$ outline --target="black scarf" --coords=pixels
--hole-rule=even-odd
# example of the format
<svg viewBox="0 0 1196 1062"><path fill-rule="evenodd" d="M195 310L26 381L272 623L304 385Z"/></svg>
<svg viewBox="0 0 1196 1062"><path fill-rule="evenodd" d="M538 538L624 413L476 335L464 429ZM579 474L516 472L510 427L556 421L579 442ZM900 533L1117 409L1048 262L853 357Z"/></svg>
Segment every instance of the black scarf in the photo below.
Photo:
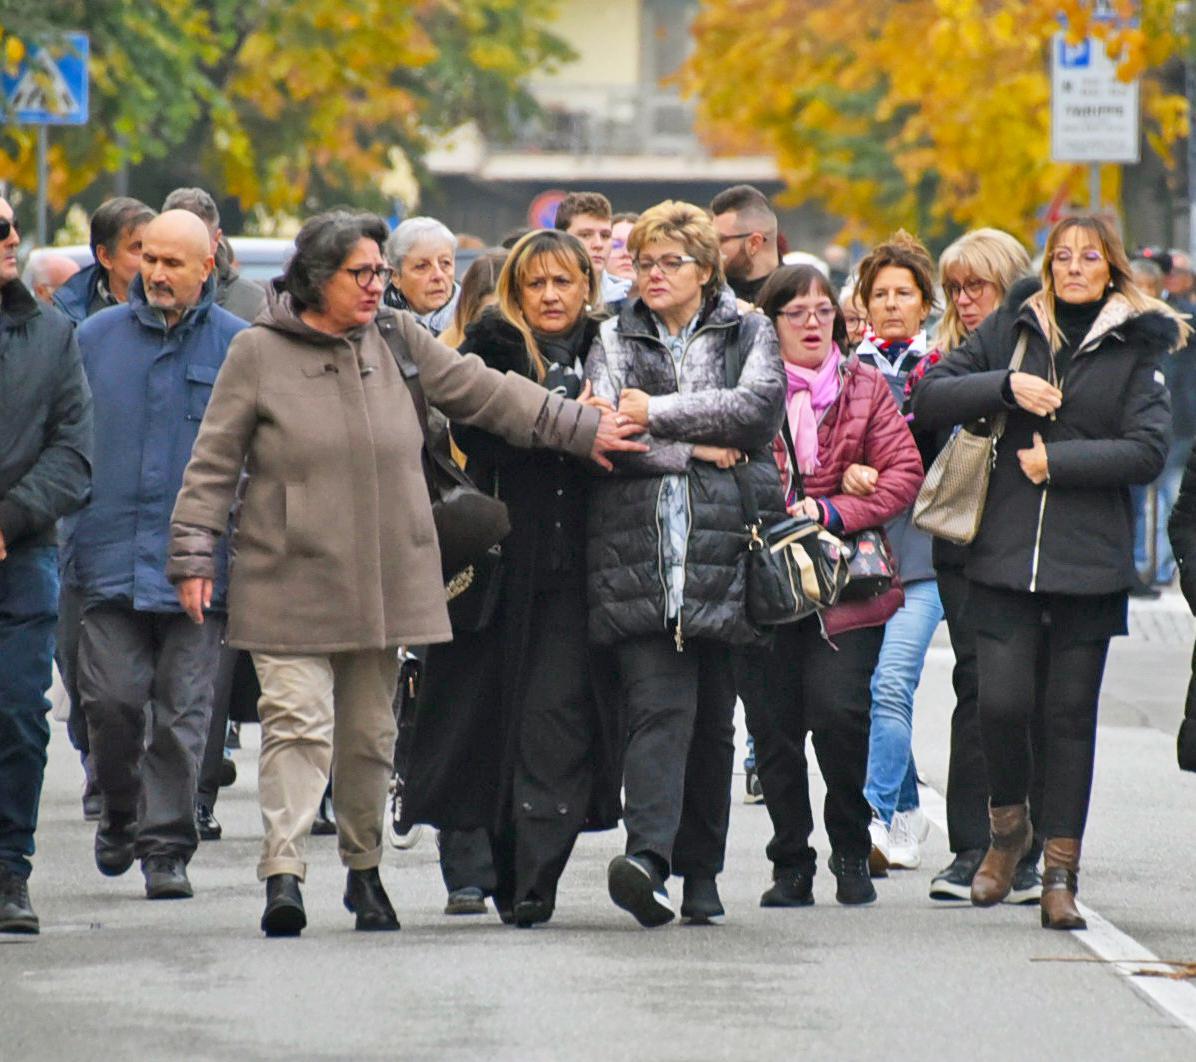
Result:
<svg viewBox="0 0 1196 1062"><path fill-rule="evenodd" d="M548 369L543 385L548 390L568 398L575 398L581 393L582 383L578 367L587 353L583 348L587 330L587 317L583 314L568 332L551 334L534 333L537 345L548 364Z"/></svg>
<svg viewBox="0 0 1196 1062"><path fill-rule="evenodd" d="M1101 298L1095 301L1082 303L1070 303L1056 299L1054 307L1055 321L1063 335L1063 344L1056 353L1055 360L1057 379L1061 381L1064 377L1072 356L1085 340L1109 297L1107 291Z"/></svg>

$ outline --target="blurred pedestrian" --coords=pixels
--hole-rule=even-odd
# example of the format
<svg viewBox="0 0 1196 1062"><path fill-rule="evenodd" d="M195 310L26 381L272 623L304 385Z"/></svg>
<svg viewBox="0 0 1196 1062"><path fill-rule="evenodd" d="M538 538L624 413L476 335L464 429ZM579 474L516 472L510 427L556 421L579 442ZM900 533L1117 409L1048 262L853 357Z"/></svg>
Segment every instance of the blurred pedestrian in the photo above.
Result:
<svg viewBox="0 0 1196 1062"><path fill-rule="evenodd" d="M624 280L633 286L636 279L633 261L627 246L627 239L640 214L633 212L619 212L612 217L611 249L607 262L607 273L614 277Z"/></svg>
<svg viewBox="0 0 1196 1062"><path fill-rule="evenodd" d="M847 340L849 351L854 352L869 334L870 327L867 309L860 300L857 289L853 283L843 289L840 300L847 329Z"/></svg>
<svg viewBox="0 0 1196 1062"><path fill-rule="evenodd" d="M602 305L621 303L631 286L631 281L624 277L609 274L607 270L613 235L613 217L611 204L607 197L598 192L574 192L565 196L558 208L554 223L556 229L574 235L586 248L599 281L599 301L593 305L595 309Z"/></svg>
<svg viewBox="0 0 1196 1062"><path fill-rule="evenodd" d="M58 289L54 297L54 305L78 324L102 308L126 302L129 287L139 272L143 228L155 216L155 212L141 201L128 197L115 197L104 202L93 214L90 221L90 247L94 260L93 264L80 271Z"/></svg>
<svg viewBox="0 0 1196 1062"><path fill-rule="evenodd" d="M460 290L455 278L456 238L446 226L435 218L419 216L406 219L389 236L386 242L386 255L395 273L385 295L385 304L395 309L409 311L421 326L437 337L451 324Z"/></svg>
<svg viewBox="0 0 1196 1062"><path fill-rule="evenodd" d="M30 267L30 276L34 296L41 302L52 304L53 298L58 289L80 270L78 263L68 256L50 251L37 251L31 256Z"/></svg>
<svg viewBox="0 0 1196 1062"><path fill-rule="evenodd" d="M710 213L718 236L722 265L726 280L738 298L754 304L763 285L780 264L777 218L767 197L759 189L742 183L723 190L714 197L710 205Z"/></svg>
<svg viewBox="0 0 1196 1062"><path fill-rule="evenodd" d="M459 348L464 339L469 325L476 321L485 309L496 302L498 277L508 256L507 251L486 251L473 261L462 278L460 294L457 301L452 322L439 338L445 345Z"/></svg>

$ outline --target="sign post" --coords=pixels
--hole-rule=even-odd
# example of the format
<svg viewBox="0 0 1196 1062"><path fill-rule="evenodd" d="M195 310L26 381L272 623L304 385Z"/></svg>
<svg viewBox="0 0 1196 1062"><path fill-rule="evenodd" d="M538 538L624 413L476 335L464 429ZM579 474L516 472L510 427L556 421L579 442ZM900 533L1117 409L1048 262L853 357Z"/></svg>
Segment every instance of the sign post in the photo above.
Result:
<svg viewBox="0 0 1196 1062"><path fill-rule="evenodd" d="M40 245L46 244L48 181L48 125L82 125L87 123L89 106L89 37L82 33L65 33L51 44L32 46L15 73L0 76L9 119L19 124L38 126L37 155L38 186L37 207L37 238Z"/></svg>

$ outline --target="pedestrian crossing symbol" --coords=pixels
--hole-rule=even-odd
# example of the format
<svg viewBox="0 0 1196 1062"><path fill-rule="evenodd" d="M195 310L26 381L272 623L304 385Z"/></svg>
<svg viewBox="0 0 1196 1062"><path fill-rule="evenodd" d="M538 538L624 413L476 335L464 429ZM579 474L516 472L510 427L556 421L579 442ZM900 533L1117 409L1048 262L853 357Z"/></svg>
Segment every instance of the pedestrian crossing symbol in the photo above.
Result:
<svg viewBox="0 0 1196 1062"><path fill-rule="evenodd" d="M6 72L2 78L7 118L19 124L44 124L65 125L86 124L88 117L88 74L89 40L86 34L73 33L64 35L51 45L32 47L16 71L10 74Z"/></svg>

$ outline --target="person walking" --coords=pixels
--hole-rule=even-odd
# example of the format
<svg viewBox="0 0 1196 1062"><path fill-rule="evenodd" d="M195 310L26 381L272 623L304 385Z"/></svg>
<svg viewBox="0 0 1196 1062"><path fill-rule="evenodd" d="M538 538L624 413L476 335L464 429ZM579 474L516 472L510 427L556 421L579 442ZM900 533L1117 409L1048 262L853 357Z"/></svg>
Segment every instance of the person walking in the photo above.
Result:
<svg viewBox="0 0 1196 1062"><path fill-rule="evenodd" d="M724 912L715 881L723 866L730 801L735 693L730 651L761 637L747 617L744 599L745 538L739 489L729 467L751 454L747 472L765 518L783 516L783 500L768 450L784 411L785 377L772 324L756 313L740 318L734 294L723 280L717 233L704 210L687 203L666 200L642 214L628 238L639 279L639 296L602 325L585 365L595 396L612 403L643 430L649 452L617 458L614 476L596 480L591 490L588 539L589 632L596 644L613 647L616 672L629 716L624 768L626 854L615 858L607 869L610 898L646 926L661 925L676 917L664 883L672 872L684 877L681 918L700 924L719 921ZM726 359L735 358L737 385L728 389Z"/></svg>
<svg viewBox="0 0 1196 1062"><path fill-rule="evenodd" d="M51 685L59 589L54 521L81 507L88 495L92 442L92 401L71 322L56 310L39 304L20 280L17 253L21 235L11 204L0 198L0 932L37 934L41 926L28 892L50 730L45 717L50 705L45 696Z"/></svg>
<svg viewBox="0 0 1196 1062"><path fill-rule="evenodd" d="M1031 781L1030 725L1037 698L1036 671L1045 668L1042 829L1045 854L1040 918L1047 929L1083 929L1086 923L1075 904L1082 841L1091 791L1099 694L1110 638L1126 632L1127 591L1135 579L1130 484L1151 482L1166 458L1169 411L1159 360L1186 337L1187 328L1165 304L1144 295L1133 283L1122 241L1101 218L1083 216L1063 220L1048 234L1042 270L1042 291L1024 302L1010 298L925 377L914 394L914 419L924 427L940 429L1007 412L1006 428L998 446L982 520L966 560L976 632L980 717L990 791L990 846L971 883L971 901L980 907L998 903L1009 894L1018 862L1034 843L1027 802ZM1017 372L1008 368L1020 344L1025 358Z"/></svg>
<svg viewBox="0 0 1196 1062"><path fill-rule="evenodd" d="M870 809L864 795L871 699L870 684L884 637L884 623L898 610L903 596L899 585L872 599L842 603L796 623L777 627L772 645L741 650L735 658L736 685L745 707L747 726L755 737L757 768L775 833L765 852L773 865L773 884L761 897L761 907L794 907L812 904L816 854L809 842L813 827L805 751L806 738L811 731L827 791L824 815L832 850L829 866L837 881L836 897L841 904L871 903L877 896L868 871ZM787 378L787 421L798 464L794 467L783 435L773 444L790 513L810 517L840 536L880 526L910 505L922 481L922 463L915 443L882 375L847 353L847 326L828 280L815 266L781 266L758 294L761 311L776 325Z"/></svg>
<svg viewBox="0 0 1196 1062"><path fill-rule="evenodd" d="M247 460L252 473L236 531L236 564L230 587L229 644L251 650L261 685L262 744L259 783L264 835L257 876L267 884L261 927L268 936L297 935L307 923L299 886L306 872L305 842L333 766L338 848L347 871L345 903L360 930L398 930L399 924L380 877L383 820L397 731L393 714L400 645L443 642L451 638L440 553L420 457L424 443L419 417L398 361L411 359L429 401L457 420L485 427L526 446L549 446L608 465L606 452L641 449L613 414L551 394L519 373L501 374L440 344L410 315L380 305L391 271L382 254L389 230L380 217L340 210L312 217L296 237L296 252L258 321L233 344L212 396L173 513L169 573L185 609L198 624L212 592L216 552L241 469Z"/></svg>
<svg viewBox="0 0 1196 1062"><path fill-rule="evenodd" d="M452 322L460 288L455 279L456 237L442 222L430 217L411 217L402 222L389 236L386 245L387 258L394 270L393 283L387 287L385 304L395 309L409 311L421 325L434 336L439 336Z"/></svg>

